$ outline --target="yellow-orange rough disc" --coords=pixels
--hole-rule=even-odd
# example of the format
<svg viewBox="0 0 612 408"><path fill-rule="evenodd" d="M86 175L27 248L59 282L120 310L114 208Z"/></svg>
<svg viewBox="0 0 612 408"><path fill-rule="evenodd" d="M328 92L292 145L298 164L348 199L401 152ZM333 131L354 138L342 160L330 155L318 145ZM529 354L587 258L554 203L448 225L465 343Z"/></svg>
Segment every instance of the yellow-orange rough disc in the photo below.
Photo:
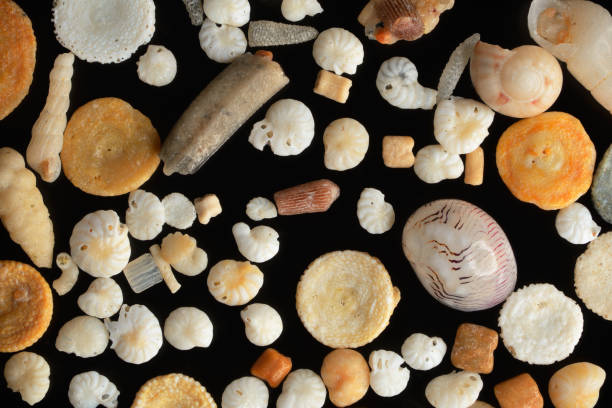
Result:
<svg viewBox="0 0 612 408"><path fill-rule="evenodd" d="M142 385L137 393L133 402L131 408L216 408L217 406L213 398L199 382L192 378L186 375L173 373L152 378Z"/></svg>

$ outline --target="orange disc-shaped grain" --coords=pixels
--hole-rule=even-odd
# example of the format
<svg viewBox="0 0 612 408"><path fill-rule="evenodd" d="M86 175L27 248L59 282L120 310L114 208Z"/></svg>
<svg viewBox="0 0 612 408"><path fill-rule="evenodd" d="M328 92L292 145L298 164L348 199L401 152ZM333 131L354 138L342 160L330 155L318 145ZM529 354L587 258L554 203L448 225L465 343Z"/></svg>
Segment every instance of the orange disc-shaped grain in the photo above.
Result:
<svg viewBox="0 0 612 408"><path fill-rule="evenodd" d="M90 194L102 196L116 196L135 190L150 178L159 164L160 137L148 118L125 101L117 98L99 98L91 101L77 109L69 120L64 135L64 141L61 158L65 175L76 187Z"/></svg>
<svg viewBox="0 0 612 408"><path fill-rule="evenodd" d="M33 344L42 336L49 326L53 309L53 305L51 289L43 277L32 266L14 261L0 261L0 352L14 352L22 350Z"/></svg>
<svg viewBox="0 0 612 408"><path fill-rule="evenodd" d="M515 197L522 201L532 203L545 210L563 209L574 202L590 188L596 157L595 147L579 120L569 114L560 112L547 112L531 118L520 120L509 127L502 135L497 145L496 162L501 178Z"/></svg>
<svg viewBox="0 0 612 408"><path fill-rule="evenodd" d="M200 383L191 377L181 374L168 374L152 378L142 385L137 393L133 402L131 408L218 408L212 397Z"/></svg>
<svg viewBox="0 0 612 408"><path fill-rule="evenodd" d="M36 58L36 40L30 19L20 7L11 0L0 0L0 120L4 118L18 106L28 93L32 81Z"/></svg>

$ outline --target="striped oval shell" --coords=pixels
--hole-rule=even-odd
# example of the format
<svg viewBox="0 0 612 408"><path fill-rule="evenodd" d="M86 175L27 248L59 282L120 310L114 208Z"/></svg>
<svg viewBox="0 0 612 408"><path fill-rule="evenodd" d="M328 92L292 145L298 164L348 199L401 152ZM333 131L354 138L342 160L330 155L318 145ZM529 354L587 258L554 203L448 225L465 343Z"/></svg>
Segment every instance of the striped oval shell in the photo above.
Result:
<svg viewBox="0 0 612 408"><path fill-rule="evenodd" d="M454 199L444 199L428 203L416 210L407 221L403 231L402 244L404 252L417 276L427 291L440 302L454 309L465 311L472 311L488 309L504 301L515 288L517 267L511 246L504 232L494 219L481 209L468 202Z"/></svg>

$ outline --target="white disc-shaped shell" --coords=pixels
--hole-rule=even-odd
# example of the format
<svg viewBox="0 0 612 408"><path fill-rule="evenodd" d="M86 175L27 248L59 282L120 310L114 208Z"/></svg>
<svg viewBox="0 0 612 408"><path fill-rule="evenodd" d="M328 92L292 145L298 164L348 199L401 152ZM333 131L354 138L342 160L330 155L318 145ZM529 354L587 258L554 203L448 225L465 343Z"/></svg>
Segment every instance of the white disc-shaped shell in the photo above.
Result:
<svg viewBox="0 0 612 408"><path fill-rule="evenodd" d="M277 211L274 203L268 199L261 197L255 197L248 202L246 208L246 213L249 218L254 221L259 221L265 219L273 218L277 217Z"/></svg>
<svg viewBox="0 0 612 408"><path fill-rule="evenodd" d="M546 111L556 100L560 93L563 80L562 72L559 63L551 53L540 47L531 45L521 46L509 51L498 46L480 41L476 46L470 62L470 75L475 89L483 101L494 110L505 115L518 118L532 117Z"/></svg>
<svg viewBox="0 0 612 408"><path fill-rule="evenodd" d="M36 404L44 398L49 388L50 382L50 367L43 357L35 353L23 351L15 354L8 359L4 368L4 375L8 388L15 392L19 392L23 401L31 405Z"/></svg>
<svg viewBox="0 0 612 408"><path fill-rule="evenodd" d="M363 125L354 119L348 118L341 118L330 123L324 131L323 140L325 149L324 160L325 167L332 170L344 171L356 167L364 158L369 146L369 134Z"/></svg>
<svg viewBox="0 0 612 408"><path fill-rule="evenodd" d="M265 408L268 406L269 392L264 382L256 377L246 376L235 380L227 385L222 395L221 408Z"/></svg>
<svg viewBox="0 0 612 408"><path fill-rule="evenodd" d="M207 285L210 292L217 301L232 306L243 305L247 303L255 297L263 284L264 276L260 269L247 261L241 262L230 260L222 260L213 266L210 270L207 280Z"/></svg>
<svg viewBox="0 0 612 408"><path fill-rule="evenodd" d="M152 193L141 190L137 190L130 193L128 200L129 206L126 212L126 222L130 235L139 240L150 240L154 238L161 232L166 220L164 207L158 197Z"/></svg>
<svg viewBox="0 0 612 408"><path fill-rule="evenodd" d="M71 404L74 408L95 408L101 405L107 408L116 408L118 404L118 398L120 393L115 385L106 377L95 371L89 371L75 375L70 382L68 392L68 397Z"/></svg>
<svg viewBox="0 0 612 408"><path fill-rule="evenodd" d="M89 316L100 318L106 318L115 314L120 308L123 302L123 295L120 287L112 278L98 278L91 283L86 292L79 296L77 302L80 309Z"/></svg>
<svg viewBox="0 0 612 408"><path fill-rule="evenodd" d="M288 375L283 384L282 392L279 396L277 401L276 408L322 408L326 399L326 388L320 376L311 370L307 369L297 369Z"/></svg>
<svg viewBox="0 0 612 408"><path fill-rule="evenodd" d="M415 156L414 167L415 174L423 181L430 184L434 184L446 179L455 179L461 176L465 167L459 155L447 152L441 145L429 145L420 149Z"/></svg>
<svg viewBox="0 0 612 408"><path fill-rule="evenodd" d="M109 334L102 321L94 317L88 316L79 316L65 323L59 331L55 345L58 350L67 353L74 353L76 356L86 358L96 356L103 353L108 343L109 338Z"/></svg>
<svg viewBox="0 0 612 408"><path fill-rule="evenodd" d="M454 372L434 378L426 385L425 394L428 402L436 408L466 408L473 404L477 399L479 394L483 387L483 383L479 375L475 373L461 371L459 372Z"/></svg>
<svg viewBox="0 0 612 408"><path fill-rule="evenodd" d="M105 324L110 333L111 344L111 348L115 350L117 356L128 363L139 364L146 362L153 358L159 351L162 345L163 341L162 331L158 320L152 312L144 305L134 305L130 306L123 304L117 321L105 320Z"/></svg>
<svg viewBox="0 0 612 408"><path fill-rule="evenodd" d="M281 6L281 12L284 18L291 22L295 22L299 21L303 19L307 16L313 16L322 12L323 12L323 9L317 0L283 0Z"/></svg>
<svg viewBox="0 0 612 408"><path fill-rule="evenodd" d="M80 269L95 277L110 277L121 272L129 261L131 250L128 234L128 228L120 222L118 214L111 210L100 210L87 215L75 225L70 240L71 256Z"/></svg>
<svg viewBox="0 0 612 408"><path fill-rule="evenodd" d="M255 303L249 305L239 313L245 325L245 332L248 340L252 343L258 346L266 346L271 344L281 335L283 328L282 318L276 310L267 304Z"/></svg>
<svg viewBox="0 0 612 408"><path fill-rule="evenodd" d="M601 229L593 220L590 212L586 206L576 202L559 211L556 217L555 224L558 234L563 238L573 244L584 244L593 240L598 236Z"/></svg>
<svg viewBox="0 0 612 408"><path fill-rule="evenodd" d="M419 370L430 370L440 364L447 350L445 342L440 337L430 337L421 333L414 333L406 339L402 345L401 350L402 357L411 368Z"/></svg>
<svg viewBox="0 0 612 408"><path fill-rule="evenodd" d="M228 25L219 25L209 19L206 18L200 29L199 36L200 46L211 60L221 63L229 63L239 56L245 53L247 45L247 41L243 31L239 28Z"/></svg>
<svg viewBox="0 0 612 408"><path fill-rule="evenodd" d="M511 246L505 234L497 222L481 209L465 201L450 199L444 199L431 202L422 206L413 213L407 221L403 231L402 242L403 250L418 278L425 288L435 299L452 308L464 311L484 310L501 303L515 288L517 267Z"/></svg>
<svg viewBox="0 0 612 408"><path fill-rule="evenodd" d="M394 57L383 62L378 72L376 80L376 86L379 92L384 99L393 106L403 109L432 109L436 102L437 91L432 89L421 86L418 82L418 73L416 67L408 58L402 57Z"/></svg>
<svg viewBox="0 0 612 408"><path fill-rule="evenodd" d="M434 116L434 135L437 141L447 152L457 154L465 154L473 151L480 146L480 145L489 134L488 129L492 123L494 118L494 113L490 108L483 104L472 99L456 98L440 101L437 106Z"/></svg>
<svg viewBox="0 0 612 408"><path fill-rule="evenodd" d="M405 362L401 356L395 352L384 350L376 350L370 353L369 360L369 364L371 369L370 376L370 386L377 395L384 397L391 397L400 394L406 387L409 381L410 373L408 369L402 366Z"/></svg>
<svg viewBox="0 0 612 408"><path fill-rule="evenodd" d="M357 37L347 30L340 28L330 28L320 33L316 39L313 46L313 56L317 64L323 69L335 72L338 76L344 73L351 74L355 74L358 65L362 64L364 57L364 51L363 46Z"/></svg>
<svg viewBox="0 0 612 408"><path fill-rule="evenodd" d="M173 53L164 46L156 45L149 45L145 54L142 55L137 62L137 72L139 79L146 83L153 86L164 86L172 82L176 75L177 69L177 62Z"/></svg>
<svg viewBox="0 0 612 408"><path fill-rule="evenodd" d="M280 156L287 156L300 154L310 145L314 136L314 119L310 110L305 104L297 100L291 99L281 99L270 106L266 114L265 119L254 124L248 140L257 150L263 150L265 146L269 144L273 153Z"/></svg>
<svg viewBox="0 0 612 408"><path fill-rule="evenodd" d="M165 216L165 222L172 227L179 229L185 229L191 227L196 217L196 211L194 205L187 197L180 193L175 192L167 195L161 201L164 208Z"/></svg>
<svg viewBox="0 0 612 408"><path fill-rule="evenodd" d="M278 233L270 227L261 225L252 229L246 224L241 222L236 224L232 228L232 232L234 236L239 252L251 262L260 263L267 261L276 255L279 249Z"/></svg>
<svg viewBox="0 0 612 408"><path fill-rule="evenodd" d="M374 188L364 188L357 203L357 215L360 225L367 231L372 234L380 234L390 230L394 223L395 219L395 213L392 205L384 201L384 195L381 191Z"/></svg>
<svg viewBox="0 0 612 408"><path fill-rule="evenodd" d="M203 8L204 12L209 19L218 24L226 24L235 27L241 27L249 21L250 15L250 5L248 0L203 0Z"/></svg>
<svg viewBox="0 0 612 408"><path fill-rule="evenodd" d="M194 307L179 307L171 312L164 324L164 336L169 343L174 347L180 350L188 350L197 347L207 347L211 344L213 336L213 327L209 318L205 312Z"/></svg>

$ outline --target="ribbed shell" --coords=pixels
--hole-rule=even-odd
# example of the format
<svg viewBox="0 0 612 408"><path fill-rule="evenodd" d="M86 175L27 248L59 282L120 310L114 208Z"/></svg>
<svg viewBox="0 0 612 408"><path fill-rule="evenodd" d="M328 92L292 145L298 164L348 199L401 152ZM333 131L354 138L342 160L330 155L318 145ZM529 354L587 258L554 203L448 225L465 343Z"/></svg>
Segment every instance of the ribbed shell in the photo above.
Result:
<svg viewBox="0 0 612 408"><path fill-rule="evenodd" d="M282 391L277 401L276 408L322 408L326 399L326 388L320 376L311 370L307 369L299 369L290 373L284 381Z"/></svg>
<svg viewBox="0 0 612 408"><path fill-rule="evenodd" d="M58 333L56 340L56 348L60 351L68 353L74 353L76 356L86 358L93 357L101 354L105 351L109 338L109 334L103 323L99 319L89 316L78 316L67 322L62 326Z"/></svg>
<svg viewBox="0 0 612 408"><path fill-rule="evenodd" d="M155 195L149 192L142 190L137 190L130 193L128 201L129 207L126 212L126 222L130 235L139 240L150 240L156 237L161 231L165 222L165 210L159 198Z"/></svg>
<svg viewBox="0 0 612 408"><path fill-rule="evenodd" d="M394 57L383 62L378 72L376 80L376 86L381 95L386 101L392 105L402 109L432 109L436 102L437 91L432 89L423 87L417 82L418 74L416 67L408 58L402 57Z"/></svg>
<svg viewBox="0 0 612 408"><path fill-rule="evenodd" d="M266 408L268 405L269 392L264 382L257 378L249 376L245 377L242 377L233 381L227 385L222 395L221 406L223 408Z"/></svg>
<svg viewBox="0 0 612 408"><path fill-rule="evenodd" d="M395 219L395 213L392 205L384 200L385 196L381 191L374 188L364 188L357 203L357 215L360 225L367 231L372 234L380 234L390 230L394 223Z"/></svg>
<svg viewBox="0 0 612 408"><path fill-rule="evenodd" d="M106 318L115 314L120 308L123 302L123 295L120 287L112 278L98 278L92 282L86 292L79 296L77 302L80 309L89 316L93 316L99 318Z"/></svg>
<svg viewBox="0 0 612 408"><path fill-rule="evenodd" d="M119 391L115 385L106 377L95 371L89 371L75 375L70 382L68 392L68 397L71 404L74 408L95 408L101 405L107 408L116 408L118 404Z"/></svg>
<svg viewBox="0 0 612 408"><path fill-rule="evenodd" d="M313 45L313 56L317 64L322 68L326 70L331 71L338 75L345 73L350 74L355 74L358 65L363 62L364 54L363 46L357 37L347 30L340 28L330 28L320 33Z"/></svg>
<svg viewBox="0 0 612 408"><path fill-rule="evenodd" d="M247 45L247 40L241 29L228 25L217 26L212 20L206 19L202 25L199 34L200 45L210 59L216 62L223 63L229 63L239 56L245 53Z"/></svg>
<svg viewBox="0 0 612 408"><path fill-rule="evenodd" d="M241 222L236 224L231 228L239 251L245 258L252 262L259 263L267 261L276 255L279 249L278 234L275 230L270 227L261 225L250 229L247 224Z"/></svg>
<svg viewBox="0 0 612 408"><path fill-rule="evenodd" d="M209 318L205 312L194 307L179 307L171 312L164 324L164 335L167 341L174 347L180 350L188 350L197 347L207 347L211 344L213 336L213 327Z"/></svg>
<svg viewBox="0 0 612 408"><path fill-rule="evenodd" d="M232 260L222 260L211 268L207 280L207 285L211 293L216 300L220 302L231 306L242 305L247 303L255 297L263 284L264 276L257 266L253 265L248 262L240 262Z"/></svg>
<svg viewBox="0 0 612 408"><path fill-rule="evenodd" d="M50 383L50 369L49 365L43 357L37 354L29 352L21 352L11 356L6 363L4 369L4 375L7 385L12 391L19 392L23 400L29 404L33 405L42 400L45 396L48 390Z"/></svg>

